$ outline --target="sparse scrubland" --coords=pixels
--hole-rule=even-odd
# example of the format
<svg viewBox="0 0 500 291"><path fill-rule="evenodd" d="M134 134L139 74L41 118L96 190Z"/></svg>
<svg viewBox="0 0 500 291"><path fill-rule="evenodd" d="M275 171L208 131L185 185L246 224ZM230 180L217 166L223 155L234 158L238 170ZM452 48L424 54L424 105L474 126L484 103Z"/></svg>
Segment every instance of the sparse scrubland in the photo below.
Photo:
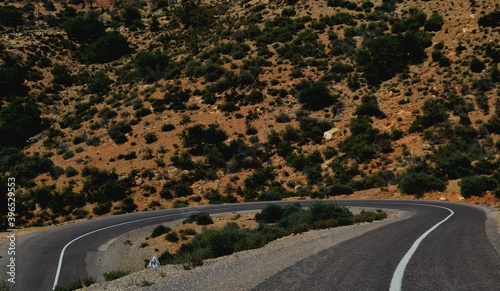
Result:
<svg viewBox="0 0 500 291"><path fill-rule="evenodd" d="M347 195L376 187L399 198L404 193L420 198L433 191L446 192L451 180L461 188L452 194L469 200L483 197L487 203L499 203L500 83L499 4L494 1L329 0L297 1L271 0L181 1L117 1L47 0L36 7L29 1L0 2L0 190L6 192L7 177L16 177L18 227L51 225L82 218L191 205L304 198L323 198ZM330 140L323 140L323 133L335 127L340 131ZM244 237L254 235L229 227L226 232ZM1 215L7 214L5 202L0 205Z"/></svg>

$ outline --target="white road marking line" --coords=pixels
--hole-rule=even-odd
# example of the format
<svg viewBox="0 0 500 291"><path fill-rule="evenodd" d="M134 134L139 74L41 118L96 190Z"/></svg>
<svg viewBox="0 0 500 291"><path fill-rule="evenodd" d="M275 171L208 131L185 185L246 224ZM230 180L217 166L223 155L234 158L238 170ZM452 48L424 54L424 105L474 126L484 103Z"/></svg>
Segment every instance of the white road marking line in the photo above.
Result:
<svg viewBox="0 0 500 291"><path fill-rule="evenodd" d="M53 289L57 286L62 266L63 259L65 251L71 244L80 239L86 236L108 229L138 222L156 219L169 217L181 214L191 214L198 213L204 211L204 209L195 209L191 211L182 212L171 214L162 215L135 220L121 223L112 225L102 228L83 234L67 243L63 248L60 254L54 282ZM211 208L206 211L213 211L224 210L224 208ZM261 204L265 205L267 203L265 202L261 203L256 203L256 204ZM245 212L245 209L241 210Z"/></svg>
<svg viewBox="0 0 500 291"><path fill-rule="evenodd" d="M454 215L454 211L448 208L440 206L427 204L421 204L427 206L440 208L448 210L451 213L446 218L439 222L428 230L417 239L402 259L399 263L393 275L390 286L390 291L401 291L403 278L406 267L414 253L415 253L420 243L433 231L452 216Z"/></svg>
<svg viewBox="0 0 500 291"><path fill-rule="evenodd" d="M95 233L104 230L116 227L143 221L151 220L155 219L164 218L171 216L182 214L188 214L200 212L200 210L195 210L197 211L191 211L172 214L163 215L152 217L135 220L112 225L102 228L83 234L67 243L63 248L60 254L59 258L58 265L54 282L53 289L57 286L62 266L62 265L64 254L66 250L71 244L80 239L84 237Z"/></svg>
<svg viewBox="0 0 500 291"><path fill-rule="evenodd" d="M405 268L413 254L416 250L423 239L430 233L440 225L450 218L455 213L450 209L445 207L429 204L410 203L410 205L416 205L434 207L440 208L448 210L451 214L443 220L439 222L417 239L410 249L403 258L398 265L391 281L390 291L400 291ZM112 225L86 233L68 242L63 248L60 254L55 278L53 288L57 286L62 266L63 259L65 251L72 243L84 237L95 233L104 230L120 226L134 223L177 215L182 213L177 213L173 214L169 214L135 220ZM346 204L377 204L380 202L356 201L350 201ZM395 202L389 201L379 201L384 203L396 205L400 204L404 205L408 205L408 203ZM204 210L195 210L197 211L181 212L184 214L196 213ZM342 204L341 200L334 202L337 203ZM221 210L219 209L209 209L212 210ZM256 204L261 204L257 202ZM268 204L264 202L263 204Z"/></svg>

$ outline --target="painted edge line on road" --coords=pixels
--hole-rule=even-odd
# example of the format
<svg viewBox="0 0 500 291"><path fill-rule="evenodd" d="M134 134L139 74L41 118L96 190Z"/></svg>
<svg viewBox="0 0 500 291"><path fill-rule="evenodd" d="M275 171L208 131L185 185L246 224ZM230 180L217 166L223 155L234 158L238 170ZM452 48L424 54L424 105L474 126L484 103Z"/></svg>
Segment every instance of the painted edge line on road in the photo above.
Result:
<svg viewBox="0 0 500 291"><path fill-rule="evenodd" d="M63 260L64 255L66 250L71 244L80 239L89 235L108 229L125 225L144 221L157 219L164 218L181 214L181 213L185 215L200 212L200 209L194 209L194 210L178 213L174 213L145 218L135 220L111 225L109 226L94 230L79 236L75 238L66 244L61 251L59 258L55 277L53 287L53 291L56 287L60 276ZM218 210L224 210L224 208L214 208L209 211ZM255 203L258 204L268 204L268 202L264 202L262 203ZM242 209L243 212L246 209Z"/></svg>
<svg viewBox="0 0 500 291"><path fill-rule="evenodd" d="M454 211L446 207L428 204L420 204L425 206L441 208L449 211L451 213L447 217L436 224L419 237L414 243L399 263L395 271L394 271L390 286L390 291L401 291L404 274L406 267L414 253L415 253L421 242L433 231L447 220L454 215Z"/></svg>
<svg viewBox="0 0 500 291"><path fill-rule="evenodd" d="M421 241L432 231L451 217L455 213L450 209L445 207L429 204L425 204L411 203L414 205L427 206L441 208L445 209L451 212L451 214L443 220L434 226L421 236L413 245L400 262L392 277L390 291L401 291L402 279L404 271L411 257L418 247ZM116 224L91 231L75 238L66 244L61 251L59 258L57 269L54 282L53 289L57 286L61 271L64 255L66 250L71 244L80 239L89 235L108 229L144 221L164 218L181 214L179 213L174 213L172 214L168 214L145 218L135 220ZM349 201L348 204L358 204L356 203L370 204L370 202L364 201ZM405 204L407 203L385 201L386 203L395 205L400 204ZM199 209L191 211L183 212L183 214L187 214L199 212L201 210ZM394 289L392 285L399 286L399 289ZM342 204L343 201L334 201ZM406 257L407 261L403 264ZM397 273L400 277L396 278ZM400 283L396 283L398 279ZM218 209L210 209L213 210L220 210Z"/></svg>
<svg viewBox="0 0 500 291"><path fill-rule="evenodd" d="M75 238L66 244L61 251L56 272L53 288L54 290L58 283L59 278L62 266L64 254L66 250L71 244L80 239L89 235L108 229L125 225L144 221L156 219L165 218L171 216L179 215L181 213L174 213L172 214L168 214L145 218L140 219L121 223L115 224L109 226L94 230L79 236ZM189 214L199 212L199 210L192 211L182 212L182 214Z"/></svg>

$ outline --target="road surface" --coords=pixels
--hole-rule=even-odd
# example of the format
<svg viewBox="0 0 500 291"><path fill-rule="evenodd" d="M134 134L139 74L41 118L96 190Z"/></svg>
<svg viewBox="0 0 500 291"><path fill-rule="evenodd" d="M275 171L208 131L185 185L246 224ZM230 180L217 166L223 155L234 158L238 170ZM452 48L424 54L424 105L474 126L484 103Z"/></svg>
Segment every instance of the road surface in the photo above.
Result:
<svg viewBox="0 0 500 291"><path fill-rule="evenodd" d="M485 228L486 214L482 209L464 204L415 201L395 201L335 200L334 202L344 206L371 207L408 211L412 213L411 218L398 221L369 232L312 256L274 275L258 286L256 290L440 290L500 290L500 257L486 234ZM161 210L106 217L56 227L28 235L18 242L16 283L11 290L51 290L55 284L64 285L86 276L85 255L88 250L97 250L101 245L122 234L141 227L158 224L187 217L193 213L202 211L212 214L225 212L250 210L263 208L267 203L259 202ZM312 202L300 201L305 205Z"/></svg>

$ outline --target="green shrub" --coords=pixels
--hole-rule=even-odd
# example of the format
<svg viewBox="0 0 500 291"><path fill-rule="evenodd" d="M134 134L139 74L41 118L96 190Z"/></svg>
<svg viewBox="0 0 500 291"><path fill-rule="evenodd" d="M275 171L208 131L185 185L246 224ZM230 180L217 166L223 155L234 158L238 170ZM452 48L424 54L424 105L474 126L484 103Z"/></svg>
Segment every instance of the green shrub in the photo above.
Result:
<svg viewBox="0 0 500 291"><path fill-rule="evenodd" d="M236 249L236 245L239 241L245 237L245 231L240 229L235 223L228 223L224 227L219 229L209 228L204 229L201 235L195 237L192 242L192 245L205 248L207 252L207 257L213 258L228 255L233 253Z"/></svg>
<svg viewBox="0 0 500 291"><path fill-rule="evenodd" d="M442 26L444 22L442 16L440 16L438 12L434 11L429 18L430 19L427 19L424 25L424 29L427 31L437 31L441 30Z"/></svg>
<svg viewBox="0 0 500 291"><path fill-rule="evenodd" d="M71 158L75 156L75 153L71 150L66 151L63 155L63 159L66 160Z"/></svg>
<svg viewBox="0 0 500 291"><path fill-rule="evenodd" d="M63 27L67 34L69 38L82 43L90 43L96 41L100 36L104 34L105 30L104 26L98 19L90 17L77 17L72 19L67 20L63 25Z"/></svg>
<svg viewBox="0 0 500 291"><path fill-rule="evenodd" d="M477 73L478 73L482 72L485 68L485 64L479 59L475 57L471 60L470 67L471 71Z"/></svg>
<svg viewBox="0 0 500 291"><path fill-rule="evenodd" d="M171 131L175 129L175 126L173 124L169 123L167 124L163 124L161 128L162 131L167 132Z"/></svg>
<svg viewBox="0 0 500 291"><path fill-rule="evenodd" d="M387 186L387 182L382 177L377 174L371 174L360 179L349 182L349 186L351 186L354 191L358 191L363 190L375 188Z"/></svg>
<svg viewBox="0 0 500 291"><path fill-rule="evenodd" d="M112 206L111 202L107 201L108 202L100 203L99 203L94 207L93 212L94 214L98 215L102 215L110 212Z"/></svg>
<svg viewBox="0 0 500 291"><path fill-rule="evenodd" d="M189 205L188 201L178 199L176 200L175 200L173 204L173 208L177 208L188 207Z"/></svg>
<svg viewBox="0 0 500 291"><path fill-rule="evenodd" d="M121 203L119 212L120 214L125 213L129 213L134 212L137 208L138 207L134 202L133 198L129 197L124 198Z"/></svg>
<svg viewBox="0 0 500 291"><path fill-rule="evenodd" d="M262 192L258 197L258 201L272 201L281 200L281 199L289 196L288 192L285 188L280 185L276 186L272 186L267 190Z"/></svg>
<svg viewBox="0 0 500 291"><path fill-rule="evenodd" d="M123 144L124 143L128 140L125 134L132 132L132 128L129 124L122 122L113 125L108 129L108 133L115 143L119 144Z"/></svg>
<svg viewBox="0 0 500 291"><path fill-rule="evenodd" d="M75 209L71 214L73 215L75 219L80 219L84 218L88 215L88 211L84 209Z"/></svg>
<svg viewBox="0 0 500 291"><path fill-rule="evenodd" d="M156 134L152 132L147 132L149 133L145 133L144 137L146 142L146 144L150 144L155 142L159 139L158 138Z"/></svg>
<svg viewBox="0 0 500 291"><path fill-rule="evenodd" d="M45 127L45 126L41 117L41 112L38 105L30 99L18 97L8 104L2 107L0 111L0 137L1 135L0 145L5 146L23 147L28 139L32 136L42 131Z"/></svg>
<svg viewBox="0 0 500 291"><path fill-rule="evenodd" d="M274 179L275 175L274 169L270 167L264 167L266 168L261 168L257 169L254 173L248 176L244 181L245 188L249 189L250 190L255 190L262 189L267 185L269 181Z"/></svg>
<svg viewBox="0 0 500 291"><path fill-rule="evenodd" d="M173 186L173 190L175 194L176 197L185 197L190 195L193 194L193 191L189 183L184 181L177 181Z"/></svg>
<svg viewBox="0 0 500 291"><path fill-rule="evenodd" d="M432 37L429 33L420 31L408 31L403 34L396 35L388 34L375 38L368 42L365 49L360 50L357 55L357 63L362 68L365 73L365 77L368 82L375 85L384 81L405 70L409 64L417 64L422 62L426 57L425 49L432 44Z"/></svg>
<svg viewBox="0 0 500 291"><path fill-rule="evenodd" d="M145 82L154 82L159 80L165 77L165 73L172 62L168 56L159 52L152 53L147 51L138 52L133 61L135 69L138 74L143 80Z"/></svg>
<svg viewBox="0 0 500 291"><path fill-rule="evenodd" d="M112 83L111 79L108 76L104 70L99 70L93 75L89 81L88 86L89 92L93 94L105 95L109 92L111 83Z"/></svg>
<svg viewBox="0 0 500 291"><path fill-rule="evenodd" d="M142 26L141 19L142 17L139 10L135 7L131 5L129 5L125 7L123 12L122 15L123 20L126 27L137 26L135 27L140 27Z"/></svg>
<svg viewBox="0 0 500 291"><path fill-rule="evenodd" d="M428 174L422 173L413 173L404 175L400 181L398 187L403 193L410 194L414 194L419 199L425 192L434 191L444 191L446 188L446 184L441 180L435 177Z"/></svg>
<svg viewBox="0 0 500 291"><path fill-rule="evenodd" d="M196 155L200 155L203 151L203 148L207 145L212 145L217 146L227 139L227 135L217 124L211 124L207 126L201 125L195 125L191 127L187 128L182 132L181 137L183 141L183 146L190 149L191 152Z"/></svg>
<svg viewBox="0 0 500 291"><path fill-rule="evenodd" d="M22 10L11 5L6 5L8 6L0 6L0 24L6 26L10 27L14 27L22 25L24 21L22 15L23 15Z"/></svg>
<svg viewBox="0 0 500 291"><path fill-rule="evenodd" d="M305 108L313 110L320 110L324 108L332 105L337 102L337 97L332 95L327 87L326 83L320 82L309 82L304 80L296 86L298 100L302 103Z"/></svg>
<svg viewBox="0 0 500 291"><path fill-rule="evenodd" d="M463 178L459 183L460 189L461 189L461 193L464 198L468 198L472 196L484 196L486 191L491 191L496 189L498 185L497 181L493 178L484 176L476 175L478 176L472 176Z"/></svg>
<svg viewBox="0 0 500 291"><path fill-rule="evenodd" d="M183 223L191 223L195 222L199 225L209 225L214 223L212 219L209 214L202 212L194 214L193 214L183 221Z"/></svg>
<svg viewBox="0 0 500 291"><path fill-rule="evenodd" d="M117 201L125 198L130 185L130 180L124 179L119 180L119 178L115 171L111 172L105 170L101 170L95 167L90 168L84 167L81 174L85 179L83 185L82 194L85 195L86 199L91 202L100 202L102 203L110 201Z"/></svg>
<svg viewBox="0 0 500 291"><path fill-rule="evenodd" d="M185 25L185 27L198 27L196 28L209 27L214 20L214 13L211 7L198 1L194 0L187 0L182 2L182 4L175 10L175 14L181 23Z"/></svg>
<svg viewBox="0 0 500 291"><path fill-rule="evenodd" d="M119 270L113 270L103 273L103 276L105 280L109 282L128 275L131 273L129 272L131 271L118 269Z"/></svg>
<svg viewBox="0 0 500 291"><path fill-rule="evenodd" d="M434 50L432 53L432 60L439 63L440 67L448 67L452 64L451 63L450 59L445 56L442 52L438 50Z"/></svg>
<svg viewBox="0 0 500 291"><path fill-rule="evenodd" d="M124 154L119 154L117 157L117 159L132 160L137 158L136 152L135 151L131 151L131 152Z"/></svg>
<svg viewBox="0 0 500 291"><path fill-rule="evenodd" d="M138 119L139 119L146 116L150 115L152 113L150 109L149 108L141 107L135 112L134 116Z"/></svg>
<svg viewBox="0 0 500 291"><path fill-rule="evenodd" d="M346 78L347 78L348 73L353 72L353 67L349 65L339 62L333 62L331 66L329 72L331 74L334 81L339 82Z"/></svg>
<svg viewBox="0 0 500 291"><path fill-rule="evenodd" d="M27 95L27 87L23 84L26 78L27 73L25 69L20 66L16 64L2 64L0 67L0 96L9 96L7 97L16 96L23 96Z"/></svg>
<svg viewBox="0 0 500 291"><path fill-rule="evenodd" d="M173 232L168 233L165 237L166 240L173 243L177 242L181 239L179 239L179 234L178 236L177 232L173 231Z"/></svg>
<svg viewBox="0 0 500 291"><path fill-rule="evenodd" d="M306 140L300 140L303 142L309 140L316 144L320 144L323 139L323 133L328 130L332 129L332 123L327 121L323 121L307 116L299 117L299 125L301 132L297 133L297 130L290 127L286 127L287 133L285 136L285 140L288 141L298 140L302 137L306 137Z"/></svg>
<svg viewBox="0 0 500 291"><path fill-rule="evenodd" d="M53 76L53 83L58 84L65 86L69 86L73 84L73 79L74 79L69 70L64 66L59 64L55 64L51 71L51 72Z"/></svg>
<svg viewBox="0 0 500 291"><path fill-rule="evenodd" d="M349 125L351 135L347 138L339 143L339 149L355 159L360 163L373 159L378 151L383 152L390 152L391 150L390 135L381 133L371 125L371 119L366 116L359 116L352 119Z"/></svg>
<svg viewBox="0 0 500 291"><path fill-rule="evenodd" d="M479 18L478 23L480 26L485 27L496 27L500 26L500 11L497 10L484 15Z"/></svg>
<svg viewBox="0 0 500 291"><path fill-rule="evenodd" d="M88 46L85 50L82 55L83 59L88 63L105 63L113 61L118 59L130 53L131 49L127 40L123 35L116 31L112 31L106 33L101 36L93 43Z"/></svg>
<svg viewBox="0 0 500 291"><path fill-rule="evenodd" d="M342 207L332 203L316 203L311 206L309 210L311 214L311 223L323 220L336 219L339 226L352 224L352 213L346 207Z"/></svg>
<svg viewBox="0 0 500 291"><path fill-rule="evenodd" d="M65 170L65 176L68 178L73 177L79 174L79 172L77 170L70 166L68 166Z"/></svg>
<svg viewBox="0 0 500 291"><path fill-rule="evenodd" d="M387 213L379 209L376 212L370 211L361 210L360 214L357 214L353 216L353 221L354 223L367 222L371 222L377 220L381 220L387 218Z"/></svg>
<svg viewBox="0 0 500 291"><path fill-rule="evenodd" d="M361 103L357 108L355 112L356 115L362 115L380 118L385 118L386 116L380 109L378 105L378 102L376 97L372 95L368 95L363 97L362 98Z"/></svg>
<svg viewBox="0 0 500 291"><path fill-rule="evenodd" d="M392 29L391 29L393 33L403 33L407 31L418 31L420 27L424 25L427 16L426 15L423 11L416 9L410 9L409 14L406 18L402 19L396 19L394 23L392 25Z"/></svg>
<svg viewBox="0 0 500 291"><path fill-rule="evenodd" d="M446 106L446 101L441 98L437 99L429 99L424 102L423 111L424 115L417 115L414 121L411 125L409 129L410 132L414 132L421 131L442 122L446 121L448 118L448 109Z"/></svg>
<svg viewBox="0 0 500 291"><path fill-rule="evenodd" d="M154 238L164 234L172 231L172 229L170 227L162 225L157 225L153 230L151 234L151 237Z"/></svg>
<svg viewBox="0 0 500 291"><path fill-rule="evenodd" d="M182 110L187 108L186 106L186 102L188 101L191 96L191 91L189 90L183 90L173 93L169 93L165 94L165 96L163 100L166 104L169 104L168 108L174 110Z"/></svg>
<svg viewBox="0 0 500 291"><path fill-rule="evenodd" d="M179 231L181 234L188 235L195 235L197 234L196 230L195 230L191 228L186 228L188 229L183 229Z"/></svg>
<svg viewBox="0 0 500 291"><path fill-rule="evenodd" d="M281 13L282 16L286 16L289 17L294 16L296 15L296 11L292 8L286 7L288 8L284 8Z"/></svg>
<svg viewBox="0 0 500 291"><path fill-rule="evenodd" d="M95 280L91 277L85 277L87 278L79 279L77 280L63 287L64 286L58 286L60 285L55 286L54 291L71 291L83 288L83 287L87 287L95 283Z"/></svg>
<svg viewBox="0 0 500 291"><path fill-rule="evenodd" d="M333 196L344 195L348 195L353 193L353 189L348 185L338 184L334 184L328 187L328 195Z"/></svg>
<svg viewBox="0 0 500 291"><path fill-rule="evenodd" d="M269 204L269 205L265 207L262 211L256 214L255 219L259 222L274 223L281 219L284 215L284 211L283 207L280 206L275 204Z"/></svg>

